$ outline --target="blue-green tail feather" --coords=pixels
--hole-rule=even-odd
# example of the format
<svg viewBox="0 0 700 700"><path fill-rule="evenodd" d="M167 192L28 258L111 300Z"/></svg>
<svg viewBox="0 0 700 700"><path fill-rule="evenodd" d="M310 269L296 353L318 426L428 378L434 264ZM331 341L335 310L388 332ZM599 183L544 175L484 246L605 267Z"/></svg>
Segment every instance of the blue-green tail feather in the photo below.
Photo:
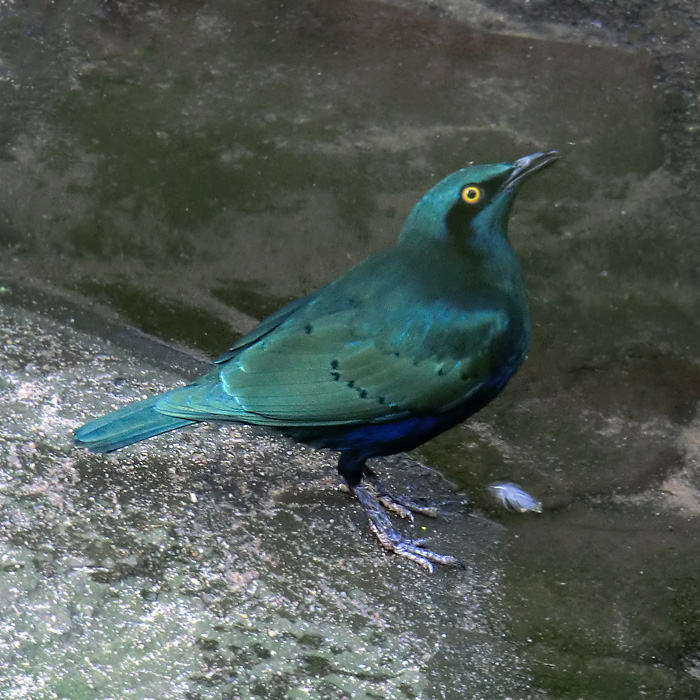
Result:
<svg viewBox="0 0 700 700"><path fill-rule="evenodd" d="M157 411L154 405L164 396L160 394L129 405L121 409L85 424L75 431L74 440L76 445L87 448L94 452L110 452L151 437L192 424L194 421L167 416Z"/></svg>

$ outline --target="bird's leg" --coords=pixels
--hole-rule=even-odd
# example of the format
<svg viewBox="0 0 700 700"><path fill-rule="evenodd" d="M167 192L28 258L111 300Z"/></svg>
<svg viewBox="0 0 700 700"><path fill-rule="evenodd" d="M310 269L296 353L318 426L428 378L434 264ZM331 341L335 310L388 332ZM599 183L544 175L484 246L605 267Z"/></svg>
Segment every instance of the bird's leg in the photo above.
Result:
<svg viewBox="0 0 700 700"><path fill-rule="evenodd" d="M417 513L423 515L434 518L438 516L438 509L434 506L423 505L409 498L403 496L399 496L386 487L383 483L370 468L365 465L363 472L366 481L370 484L377 494L379 500L384 507L398 515L413 521L413 513Z"/></svg>
<svg viewBox="0 0 700 700"><path fill-rule="evenodd" d="M404 537L394 529L379 499L368 487L361 483L362 477L366 472L364 461L346 453L341 453L338 465L338 471L347 483L349 489L357 498L369 519L370 527L384 548L412 561L432 572L434 563L464 568L460 561L451 556L438 554L422 546L425 540L421 539L414 540ZM376 479L374 475L370 470L370 479ZM402 502L402 507L407 508Z"/></svg>

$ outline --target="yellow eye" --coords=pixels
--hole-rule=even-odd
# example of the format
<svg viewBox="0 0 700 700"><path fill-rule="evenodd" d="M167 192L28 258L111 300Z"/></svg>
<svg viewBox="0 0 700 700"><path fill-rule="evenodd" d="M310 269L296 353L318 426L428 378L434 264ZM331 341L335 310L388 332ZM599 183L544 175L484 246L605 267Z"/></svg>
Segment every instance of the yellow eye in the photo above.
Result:
<svg viewBox="0 0 700 700"><path fill-rule="evenodd" d="M479 187L472 185L466 185L461 191L460 195L463 201L469 204L476 204L482 199L483 195L483 191Z"/></svg>

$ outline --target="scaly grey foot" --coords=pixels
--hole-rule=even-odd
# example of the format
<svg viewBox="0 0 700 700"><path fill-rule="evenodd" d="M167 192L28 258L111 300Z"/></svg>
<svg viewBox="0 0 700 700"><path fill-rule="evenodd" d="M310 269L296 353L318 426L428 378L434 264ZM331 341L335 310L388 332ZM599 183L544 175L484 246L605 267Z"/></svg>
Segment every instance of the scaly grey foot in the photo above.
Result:
<svg viewBox="0 0 700 700"><path fill-rule="evenodd" d="M404 537L395 530L385 512L379 498L372 493L363 483L349 489L357 498L368 516L371 528L384 548L416 563L432 573L434 563L463 568L463 564L454 557L447 555L441 555L423 546L424 540L420 539L414 540Z"/></svg>

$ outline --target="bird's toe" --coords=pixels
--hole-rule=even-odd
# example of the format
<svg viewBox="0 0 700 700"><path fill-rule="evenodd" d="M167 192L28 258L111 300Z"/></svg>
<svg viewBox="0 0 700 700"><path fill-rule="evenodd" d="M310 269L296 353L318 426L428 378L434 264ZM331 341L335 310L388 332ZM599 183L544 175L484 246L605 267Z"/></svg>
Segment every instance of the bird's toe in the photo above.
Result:
<svg viewBox="0 0 700 700"><path fill-rule="evenodd" d="M403 496L399 496L390 489L370 470L366 468L364 474L364 478L371 486L376 493L381 504L388 510L399 516L414 521L413 513L435 518L440 514L437 506L420 503L410 498Z"/></svg>
<svg viewBox="0 0 700 700"><path fill-rule="evenodd" d="M433 563L460 568L464 568L463 564L457 559L449 555L443 555L424 547L425 539L412 539L404 537L393 527L383 508L383 499L374 494L367 486L360 484L352 488L352 490L368 516L371 528L382 546L387 550L416 563L430 572L434 570Z"/></svg>

